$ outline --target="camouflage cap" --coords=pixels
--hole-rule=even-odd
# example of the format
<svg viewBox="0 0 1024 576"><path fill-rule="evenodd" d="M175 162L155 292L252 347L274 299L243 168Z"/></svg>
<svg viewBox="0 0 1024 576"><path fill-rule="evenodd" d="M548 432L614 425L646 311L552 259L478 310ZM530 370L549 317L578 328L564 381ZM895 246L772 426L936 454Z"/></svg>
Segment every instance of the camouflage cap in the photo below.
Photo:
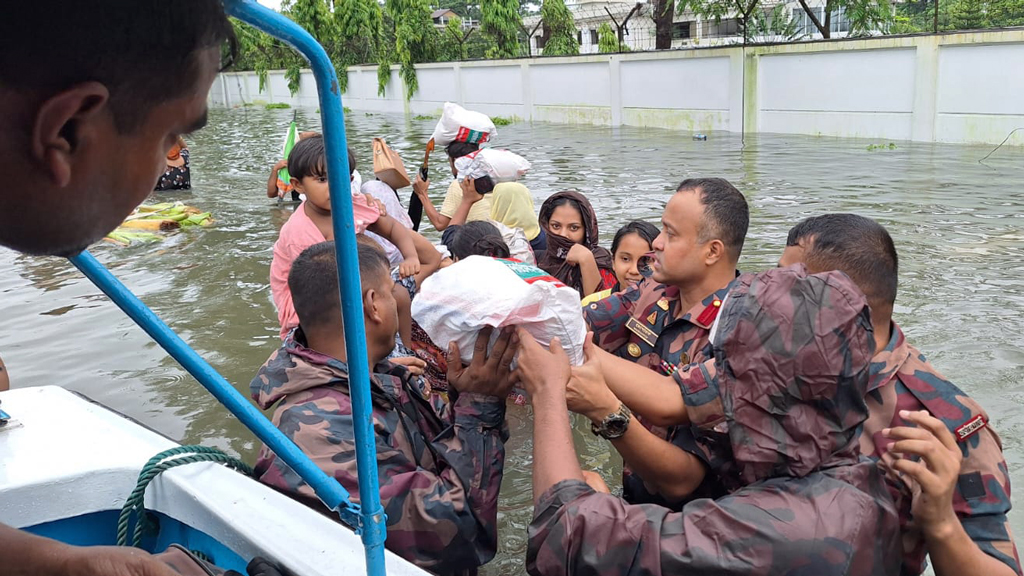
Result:
<svg viewBox="0 0 1024 576"><path fill-rule="evenodd" d="M775 476L804 476L826 464L831 465L858 460L857 435L868 413L864 398L868 382L868 367L875 348L866 298L852 281L840 271L808 275L802 265L739 276L722 307L713 345L719 391L729 428L729 438L741 479L748 483Z"/></svg>

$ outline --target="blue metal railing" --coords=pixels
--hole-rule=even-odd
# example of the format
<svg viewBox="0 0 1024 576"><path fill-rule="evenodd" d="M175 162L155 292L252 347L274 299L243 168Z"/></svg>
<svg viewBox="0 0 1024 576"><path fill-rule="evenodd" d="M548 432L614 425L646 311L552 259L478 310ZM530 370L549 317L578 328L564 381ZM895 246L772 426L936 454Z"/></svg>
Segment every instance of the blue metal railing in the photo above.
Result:
<svg viewBox="0 0 1024 576"><path fill-rule="evenodd" d="M225 379L193 350L87 251L69 259L73 264L221 402L233 414L309 485L320 500L360 533L364 546L368 576L385 576L384 547L386 518L379 497L375 441L372 420L368 363L356 360L367 358L359 272L348 171L347 149L340 91L335 70L324 50L311 35L289 19L250 0L224 0L227 13L287 43L309 60L317 82L326 151L342 309L345 330L353 413L361 507L352 503L346 490L334 479L323 472L290 440Z"/></svg>

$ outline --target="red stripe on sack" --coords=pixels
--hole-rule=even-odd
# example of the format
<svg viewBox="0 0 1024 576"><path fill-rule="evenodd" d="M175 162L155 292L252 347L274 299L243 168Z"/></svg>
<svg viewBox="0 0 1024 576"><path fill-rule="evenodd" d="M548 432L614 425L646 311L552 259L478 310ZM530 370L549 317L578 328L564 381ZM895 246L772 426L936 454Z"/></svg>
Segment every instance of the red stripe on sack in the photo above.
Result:
<svg viewBox="0 0 1024 576"><path fill-rule="evenodd" d="M954 430L959 441L963 441L979 431L987 425L987 423L982 415L977 415L977 416Z"/></svg>
<svg viewBox="0 0 1024 576"><path fill-rule="evenodd" d="M470 133L470 130L464 127L460 127L455 138L455 141L464 142L466 141Z"/></svg>

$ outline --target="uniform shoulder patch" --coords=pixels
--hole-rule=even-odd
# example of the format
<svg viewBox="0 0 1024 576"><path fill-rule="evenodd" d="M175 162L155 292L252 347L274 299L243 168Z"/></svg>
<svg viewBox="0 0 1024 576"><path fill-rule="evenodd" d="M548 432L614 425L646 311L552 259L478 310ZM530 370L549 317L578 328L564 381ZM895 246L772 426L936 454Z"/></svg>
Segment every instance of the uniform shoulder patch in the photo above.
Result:
<svg viewBox="0 0 1024 576"><path fill-rule="evenodd" d="M979 414L959 427L955 429L955 433L959 441L963 441L965 440L986 426L987 423L982 415Z"/></svg>

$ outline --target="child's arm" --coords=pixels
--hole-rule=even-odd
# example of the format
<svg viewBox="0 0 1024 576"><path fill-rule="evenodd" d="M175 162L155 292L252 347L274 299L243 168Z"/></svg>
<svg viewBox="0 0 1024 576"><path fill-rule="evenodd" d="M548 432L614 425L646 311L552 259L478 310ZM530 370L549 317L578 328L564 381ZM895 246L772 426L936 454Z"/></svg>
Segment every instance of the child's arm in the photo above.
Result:
<svg viewBox="0 0 1024 576"><path fill-rule="evenodd" d="M404 278L419 273L421 266L413 237L413 231L406 228L399 224L392 218L388 216L382 216L366 228L385 238L397 247L405 259L399 266L400 275Z"/></svg>
<svg viewBox="0 0 1024 576"><path fill-rule="evenodd" d="M267 185L267 198L277 198L280 193L277 184L279 171L287 166L287 159L282 159L273 166Z"/></svg>
<svg viewBox="0 0 1024 576"><path fill-rule="evenodd" d="M9 390L10 386L10 382L8 373L6 367L3 362L2 358L0 358L0 391L4 391Z"/></svg>
<svg viewBox="0 0 1024 576"><path fill-rule="evenodd" d="M420 263L420 271L415 276L417 289L422 286L422 282L440 268L442 258L440 253L433 244L419 233L412 231L412 235Z"/></svg>

